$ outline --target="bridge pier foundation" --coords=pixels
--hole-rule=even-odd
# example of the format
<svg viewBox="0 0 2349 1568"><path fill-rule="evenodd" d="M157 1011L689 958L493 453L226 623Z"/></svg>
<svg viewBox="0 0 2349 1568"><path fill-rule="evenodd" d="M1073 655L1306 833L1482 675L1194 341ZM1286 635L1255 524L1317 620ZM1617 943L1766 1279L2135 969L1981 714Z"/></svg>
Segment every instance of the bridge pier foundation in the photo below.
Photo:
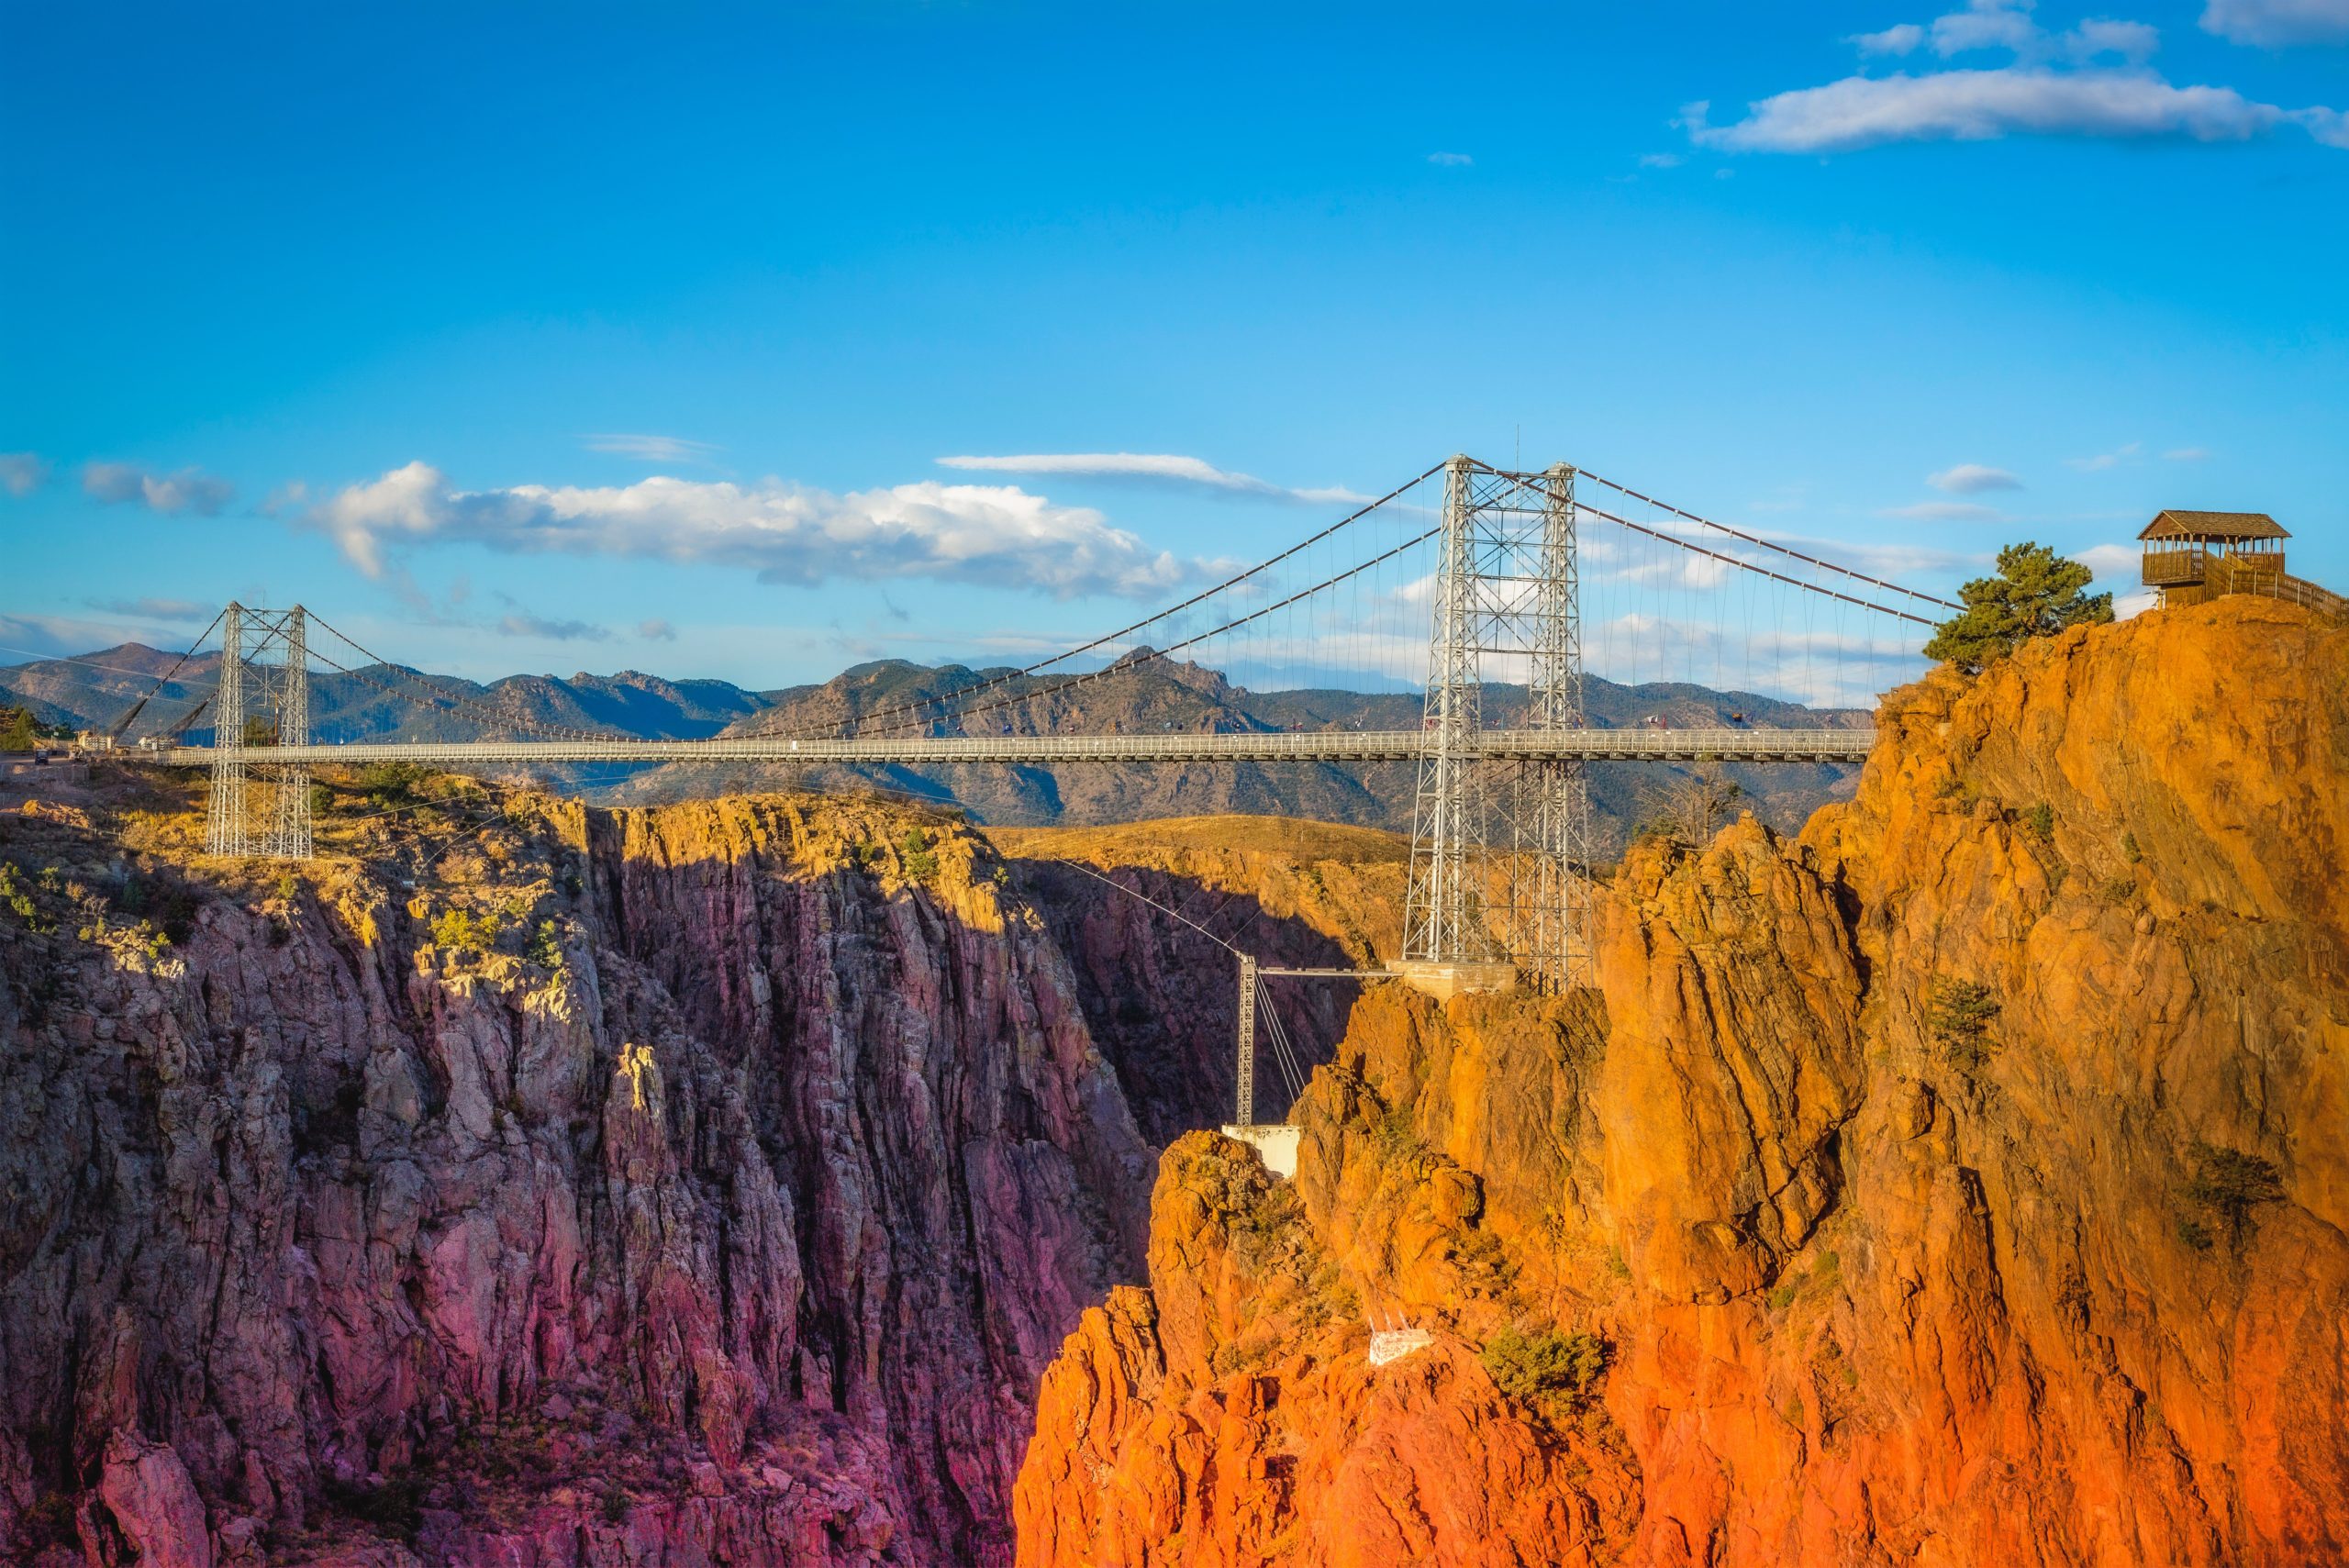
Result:
<svg viewBox="0 0 2349 1568"><path fill-rule="evenodd" d="M1504 993L1516 989L1520 976L1516 966L1506 962L1453 962L1398 959L1388 962L1389 972L1408 985L1437 999L1446 1001L1459 995Z"/></svg>

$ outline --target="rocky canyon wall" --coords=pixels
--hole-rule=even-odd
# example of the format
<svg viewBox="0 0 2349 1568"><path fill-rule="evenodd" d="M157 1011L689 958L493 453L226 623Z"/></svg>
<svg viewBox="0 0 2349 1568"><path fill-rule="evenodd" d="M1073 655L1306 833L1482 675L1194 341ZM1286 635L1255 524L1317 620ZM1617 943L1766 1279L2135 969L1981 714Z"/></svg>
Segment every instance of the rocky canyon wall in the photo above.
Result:
<svg viewBox="0 0 2349 1568"><path fill-rule="evenodd" d="M191 1568L261 1563L740 1564L1004 1562L1011 1552L1008 1495L1030 1428L1034 1383L1085 1306L1139 1268L1150 1154L1085 1025L1069 969L989 846L953 825L876 807L763 798L605 814L450 785L396 834L343 797L325 829L347 851L302 868L198 866L182 818L110 808L12 813L0 828L0 1540L10 1562Z"/></svg>
<svg viewBox="0 0 2349 1568"><path fill-rule="evenodd" d="M1742 821L1703 846L1638 844L1601 900L1598 993L1432 1002L1390 986L1367 993L1300 1107L1302 1166L1293 1185L1269 1179L1244 1149L1203 1132L1168 1151L1152 1200L1148 1282L1088 1312L1046 1378L1015 1505L1022 1564L1768 1563L2318 1564L2349 1560L2349 634L2290 608L2241 598L2052 639L1971 680L1945 672L1893 695L1855 801L1822 811L1795 840Z"/></svg>

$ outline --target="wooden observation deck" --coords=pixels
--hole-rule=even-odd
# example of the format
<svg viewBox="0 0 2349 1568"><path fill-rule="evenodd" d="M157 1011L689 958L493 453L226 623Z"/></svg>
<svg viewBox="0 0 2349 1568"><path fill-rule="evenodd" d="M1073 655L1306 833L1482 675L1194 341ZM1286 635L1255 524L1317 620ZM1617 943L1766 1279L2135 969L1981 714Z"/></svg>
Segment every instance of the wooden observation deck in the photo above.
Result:
<svg viewBox="0 0 2349 1568"><path fill-rule="evenodd" d="M2180 510L2161 511L2141 533L2143 584L2158 590L2163 606L2192 606L2227 594L2252 594L2297 603L2334 617L2349 618L2349 599L2287 573L2283 541L2291 535L2267 514Z"/></svg>

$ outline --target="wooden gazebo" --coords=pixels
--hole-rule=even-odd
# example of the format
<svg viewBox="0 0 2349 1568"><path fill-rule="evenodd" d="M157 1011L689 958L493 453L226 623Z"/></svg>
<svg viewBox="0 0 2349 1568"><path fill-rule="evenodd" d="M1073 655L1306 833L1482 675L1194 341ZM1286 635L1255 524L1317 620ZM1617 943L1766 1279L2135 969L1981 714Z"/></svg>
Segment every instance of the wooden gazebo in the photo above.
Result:
<svg viewBox="0 0 2349 1568"><path fill-rule="evenodd" d="M2254 594L2299 604L2333 617L2349 617L2349 600L2312 583L2287 574L2283 540L2291 536L2267 514L2173 510L2159 513L2141 533L2143 584L2158 590L2163 606L2192 606L2227 594Z"/></svg>
<svg viewBox="0 0 2349 1568"><path fill-rule="evenodd" d="M2159 590L2165 606L2199 603L2222 594L2241 592L2274 594L2286 568L2282 540L2290 534L2266 514L2170 509L2160 512L2138 536L2143 545L2143 582Z"/></svg>

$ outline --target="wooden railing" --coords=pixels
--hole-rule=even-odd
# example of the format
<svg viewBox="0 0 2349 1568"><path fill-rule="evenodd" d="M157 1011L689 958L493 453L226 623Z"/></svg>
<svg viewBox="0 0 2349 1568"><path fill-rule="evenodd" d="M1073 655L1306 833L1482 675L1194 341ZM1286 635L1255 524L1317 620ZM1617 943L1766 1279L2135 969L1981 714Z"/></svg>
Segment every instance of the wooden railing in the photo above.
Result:
<svg viewBox="0 0 2349 1568"><path fill-rule="evenodd" d="M2164 586L2205 582L2224 574L2273 578L2285 572L2285 553L2280 550L2217 551L2199 545L2163 550L2146 549L2143 558L2143 582L2149 586Z"/></svg>

